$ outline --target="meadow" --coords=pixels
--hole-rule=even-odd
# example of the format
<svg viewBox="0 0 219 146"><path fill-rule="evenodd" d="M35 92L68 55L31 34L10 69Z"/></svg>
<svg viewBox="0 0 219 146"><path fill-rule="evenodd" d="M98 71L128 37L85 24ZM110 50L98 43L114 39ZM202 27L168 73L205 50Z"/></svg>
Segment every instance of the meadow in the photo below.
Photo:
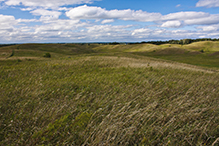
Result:
<svg viewBox="0 0 219 146"><path fill-rule="evenodd" d="M180 45L166 44L162 45L144 44L118 44L114 45L104 44L23 44L0 47L0 145L98 145L135 145L146 146L163 145L167 146L184 145L210 145L214 146L219 145L219 42L205 41L207 42L197 42L187 45ZM42 57L47 53L51 54L51 58L47 57Z"/></svg>

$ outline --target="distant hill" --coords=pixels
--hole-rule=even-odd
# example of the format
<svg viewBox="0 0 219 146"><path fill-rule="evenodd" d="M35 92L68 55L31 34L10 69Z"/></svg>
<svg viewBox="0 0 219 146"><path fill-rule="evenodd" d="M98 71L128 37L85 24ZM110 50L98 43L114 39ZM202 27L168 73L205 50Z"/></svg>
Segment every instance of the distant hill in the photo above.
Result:
<svg viewBox="0 0 219 146"><path fill-rule="evenodd" d="M185 63L209 67L219 67L219 58L213 54L219 51L219 41L204 41L202 42L196 42L189 44L185 45L175 44L168 44L156 45L148 43L134 44L97 44L93 43L89 44L23 44L0 47L0 59L4 59L9 57L14 51L13 56L9 58L12 59L23 58L28 57L41 58L47 51L53 56L52 58L68 56L83 54L97 54L95 55L102 54L106 54L125 53L139 55L143 55L147 56L175 61Z"/></svg>

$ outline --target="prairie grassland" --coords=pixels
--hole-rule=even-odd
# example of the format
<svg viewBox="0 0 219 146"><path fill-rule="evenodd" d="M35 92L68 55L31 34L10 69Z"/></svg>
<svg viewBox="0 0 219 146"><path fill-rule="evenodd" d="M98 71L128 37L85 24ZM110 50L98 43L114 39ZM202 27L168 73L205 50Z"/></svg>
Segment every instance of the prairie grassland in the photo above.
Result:
<svg viewBox="0 0 219 146"><path fill-rule="evenodd" d="M141 56L131 53L123 53L119 50L117 53L109 51L98 53L98 49L91 51L87 47L88 53L84 50L73 49L78 51L80 55L76 55L69 49L72 54L68 54L67 50L58 50L51 52L48 50L39 50L39 52L49 52L53 55L51 59L43 58L39 56L35 55L36 58L29 58L18 59L16 55L16 50L14 56L8 59L4 59L0 60L0 145L215 145L219 145L219 97L219 74L217 68L208 68ZM26 53L25 57L29 57Z"/></svg>

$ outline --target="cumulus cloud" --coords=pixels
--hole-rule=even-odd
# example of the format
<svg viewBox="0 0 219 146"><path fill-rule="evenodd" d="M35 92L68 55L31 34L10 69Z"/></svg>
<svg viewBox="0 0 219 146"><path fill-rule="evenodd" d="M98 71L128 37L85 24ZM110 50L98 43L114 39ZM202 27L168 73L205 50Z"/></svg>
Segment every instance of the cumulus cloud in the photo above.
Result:
<svg viewBox="0 0 219 146"><path fill-rule="evenodd" d="M219 7L219 0L199 0L197 4L196 2L196 7L209 7L207 8L215 7Z"/></svg>
<svg viewBox="0 0 219 146"><path fill-rule="evenodd" d="M99 7L90 7L86 5L83 6L77 7L70 10L71 11L66 12L66 16L67 16L72 19L98 19L107 18L106 13L105 14L106 10Z"/></svg>
<svg viewBox="0 0 219 146"><path fill-rule="evenodd" d="M125 25L127 26L123 25L116 26L108 25L96 25L92 26L86 27L88 30L88 32L93 32L91 33L100 32L109 32L107 33L112 32L117 32L125 29L128 28L132 27L132 25Z"/></svg>
<svg viewBox="0 0 219 146"><path fill-rule="evenodd" d="M133 39L138 39L136 38L140 39L145 40L151 39L149 40L167 39L180 39L185 38L189 37L187 38L192 38L197 37L200 33L197 31L181 30L177 29L179 30L173 30L159 29L159 28L152 30L154 29L146 28L140 28L142 29L137 29L133 30L132 37L133 35Z"/></svg>
<svg viewBox="0 0 219 146"><path fill-rule="evenodd" d="M96 25L92 26L86 27L87 30L84 31L86 37L87 34L87 38L90 40L95 39L93 40L110 41L117 41L132 40L131 37L131 31L127 29L129 29L134 26L130 25L120 25L116 26L112 25Z"/></svg>
<svg viewBox="0 0 219 146"><path fill-rule="evenodd" d="M6 15L4 15L0 14L0 30L12 30L14 25L18 24L17 23L14 16Z"/></svg>
<svg viewBox="0 0 219 146"><path fill-rule="evenodd" d="M34 19L19 19L15 20L19 23L22 22L28 23L29 22L38 22L40 20Z"/></svg>
<svg viewBox="0 0 219 146"><path fill-rule="evenodd" d="M82 4L85 3L91 3L95 0L7 0L5 3L8 5L12 5L14 6L19 5L23 5L29 7L38 7L51 8L55 8L66 5Z"/></svg>
<svg viewBox="0 0 219 146"><path fill-rule="evenodd" d="M12 37L10 36L13 32L14 34L15 27L13 26L15 26L19 23L15 20L14 16L6 15L4 15L0 14L0 39L1 37L0 41L4 40L8 40Z"/></svg>
<svg viewBox="0 0 219 146"><path fill-rule="evenodd" d="M173 28L178 28L182 26L182 23L179 21L168 21L164 23L160 26L162 27Z"/></svg>
<svg viewBox="0 0 219 146"><path fill-rule="evenodd" d="M136 11L128 9L124 10L116 10L118 9L112 10L107 10L100 7L93 7L85 5L83 6L76 7L66 12L66 16L70 18L71 19L97 19L95 20L104 19L108 19L102 22L103 23L110 21L108 20L112 21L112 19L127 20L145 22L153 22L162 24L161 27L171 27L176 28L181 27L183 23L190 25L199 25L214 24L219 23L218 15L216 14L211 14L203 12L194 12L196 11L182 12L172 13L165 15L163 15L159 13L149 13L145 11L140 10Z"/></svg>
<svg viewBox="0 0 219 146"><path fill-rule="evenodd" d="M30 12L31 13L34 15L41 16L41 18L39 19L44 20L49 20L58 19L59 17L62 13L57 11L51 11L43 9L37 9Z"/></svg>
<svg viewBox="0 0 219 146"><path fill-rule="evenodd" d="M33 8L29 8L31 7L27 8L21 8L22 11L29 11L33 10Z"/></svg>
<svg viewBox="0 0 219 146"><path fill-rule="evenodd" d="M144 36L148 36L150 32L151 33L153 31L147 28L139 28L141 29L136 29L132 31L132 36L139 35L137 36L143 35Z"/></svg>
<svg viewBox="0 0 219 146"><path fill-rule="evenodd" d="M122 10L116 10L118 9L112 10L107 10L100 7L93 7L85 5L84 6L80 6L72 9L70 11L66 12L66 16L72 19L115 19L126 20L141 21L146 22L158 20L162 15L159 13L149 13L144 11L138 10L140 11L135 11L130 9Z"/></svg>
<svg viewBox="0 0 219 146"><path fill-rule="evenodd" d="M213 26L208 28L204 26L200 26L197 30L179 30L181 29L173 30L169 30L162 28L137 28L133 25L105 25L107 24L99 25L95 25L90 22L85 22L78 20L65 20L60 19L56 20L51 20L41 25L29 26L22 26L18 28L13 28L13 31L4 32L0 30L1 41L6 38L8 41L13 40L13 42L65 42L90 41L94 42L95 41L144 41L149 40L170 39L197 38L201 36L212 37L218 37L219 35L218 26ZM210 30L215 32L209 34Z"/></svg>
<svg viewBox="0 0 219 146"><path fill-rule="evenodd" d="M89 23L81 22L78 20L65 20L59 19L57 20L53 20L47 21L47 22L40 25L35 25L31 26L25 25L20 25L19 23L12 29L14 30L7 33L4 32L0 30L0 42L4 41L4 43L8 41L11 42L54 42L52 41L57 42L64 41L62 42L73 41L77 41L79 37L83 35L79 30L90 25ZM21 19L15 21L24 22L27 20ZM86 34L86 32L83 33Z"/></svg>
<svg viewBox="0 0 219 146"><path fill-rule="evenodd" d="M62 40L67 41L116 41L121 40L125 38L130 36L130 32L126 29L132 26L126 25L128 26L123 25L119 26L105 25L90 25L89 23L85 23L80 21L72 20L65 21L59 20L61 21L56 21L36 27L33 36L38 39L44 39L44 41L49 40L54 40L56 39L60 41Z"/></svg>
<svg viewBox="0 0 219 146"><path fill-rule="evenodd" d="M217 18L219 18L219 14L211 14L213 15L209 15L208 17L197 18L185 20L184 22L189 25L203 25L218 24L219 23L219 19Z"/></svg>
<svg viewBox="0 0 219 146"><path fill-rule="evenodd" d="M193 11L172 13L165 15L158 13L151 13L140 10L133 10L129 9L121 10L113 9L115 10L109 10L99 7L83 5L73 8L65 7L65 5L72 4L78 2L91 2L94 0L56 0L52 1L44 0L9 0L5 2L15 2L9 5L21 5L28 6L20 10L28 11L35 16L40 16L40 18L30 19L15 19L14 16L4 15L0 15L0 42L5 38L9 40L24 42L53 42L61 41L65 42L70 41L70 42L83 41L137 41L157 39L168 39L197 38L201 36L210 37L219 37L219 14L211 14L203 12L197 12ZM131 21L146 22L154 22L156 25L144 27L133 25ZM111 25L108 23L112 23L116 20L121 20L128 21L127 25ZM196 29L190 30L180 30L180 28L188 25L195 25ZM68 18L60 19L60 17L64 12ZM45 3L50 5L44 6ZM174 28L172 29L165 29L167 28ZM146 26L149 23L145 23ZM85 21L80 19L85 19Z"/></svg>
<svg viewBox="0 0 219 146"><path fill-rule="evenodd" d="M215 31L219 31L219 25L211 25L207 26L199 26L196 28L201 29L206 32Z"/></svg>
<svg viewBox="0 0 219 146"><path fill-rule="evenodd" d="M182 20L195 19L200 18L207 17L211 14L203 12L195 12L192 11L188 12L183 12L171 13L163 16L162 19L163 20Z"/></svg>
<svg viewBox="0 0 219 146"><path fill-rule="evenodd" d="M52 20L50 21L49 21L42 25L38 26L35 27L35 32L40 33L38 32L43 32L58 31L64 31L66 30L71 31L75 30L79 27L83 27L89 25L85 23L82 23L78 20Z"/></svg>
<svg viewBox="0 0 219 146"><path fill-rule="evenodd" d="M100 23L102 24L111 23L115 21L114 19L107 19L105 20L104 20Z"/></svg>

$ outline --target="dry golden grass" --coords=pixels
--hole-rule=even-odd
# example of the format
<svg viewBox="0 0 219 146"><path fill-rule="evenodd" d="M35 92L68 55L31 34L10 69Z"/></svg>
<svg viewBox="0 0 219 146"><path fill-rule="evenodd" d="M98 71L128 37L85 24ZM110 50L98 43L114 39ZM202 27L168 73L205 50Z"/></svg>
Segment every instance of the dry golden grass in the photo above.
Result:
<svg viewBox="0 0 219 146"><path fill-rule="evenodd" d="M61 54L53 51L52 58L28 59L13 60L13 58L27 56L16 56L16 51L14 56L5 60L0 60L0 145L113 145L158 145L185 145L218 145L219 127L219 76L218 69L207 68L170 61L126 53L116 52L113 50L110 52L77 55Z"/></svg>

